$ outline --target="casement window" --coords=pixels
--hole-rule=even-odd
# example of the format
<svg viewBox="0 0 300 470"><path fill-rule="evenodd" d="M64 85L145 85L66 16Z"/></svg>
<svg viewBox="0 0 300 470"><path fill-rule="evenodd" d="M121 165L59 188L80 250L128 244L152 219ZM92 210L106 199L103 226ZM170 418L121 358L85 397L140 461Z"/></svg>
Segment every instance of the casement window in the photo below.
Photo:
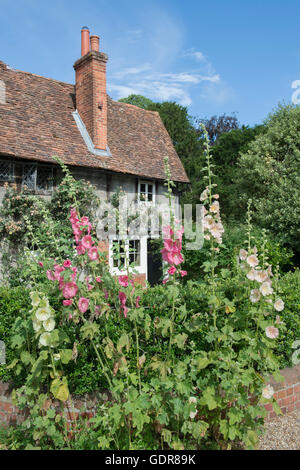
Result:
<svg viewBox="0 0 300 470"><path fill-rule="evenodd" d="M140 240L112 240L112 267L121 270L126 269L127 262L129 266L133 264L136 266L140 266L141 252L140 254L141 247Z"/></svg>
<svg viewBox="0 0 300 470"><path fill-rule="evenodd" d="M154 203L155 201L155 185L153 182L140 180L139 182L138 189L138 200L141 202L150 203Z"/></svg>
<svg viewBox="0 0 300 470"><path fill-rule="evenodd" d="M128 267L130 272L134 271L140 273L147 273L147 237L143 237L140 239L111 239L109 243L109 265L111 273L117 275L126 274Z"/></svg>
<svg viewBox="0 0 300 470"><path fill-rule="evenodd" d="M14 167L13 163L5 161L1 161L0 159L0 182L13 182L14 180Z"/></svg>
<svg viewBox="0 0 300 470"><path fill-rule="evenodd" d="M38 193L48 193L52 192L53 188L53 168L48 166L42 166L35 164L24 164L23 166L22 183L22 187L26 186L29 190L34 191Z"/></svg>

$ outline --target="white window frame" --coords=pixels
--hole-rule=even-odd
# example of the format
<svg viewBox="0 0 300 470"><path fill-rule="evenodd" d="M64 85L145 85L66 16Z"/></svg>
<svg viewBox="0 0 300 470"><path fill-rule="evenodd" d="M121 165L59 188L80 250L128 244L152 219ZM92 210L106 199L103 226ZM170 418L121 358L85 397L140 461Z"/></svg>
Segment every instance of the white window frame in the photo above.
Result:
<svg viewBox="0 0 300 470"><path fill-rule="evenodd" d="M33 163L23 163L22 168L22 190L26 184L25 182L24 184L24 168L30 166L34 167L34 188L27 188L31 191L33 191L38 194L51 194L53 191L53 168L54 167L45 165L40 165ZM39 169L48 169L51 174L52 183L51 184L51 188L46 190L40 189L37 187L38 173Z"/></svg>
<svg viewBox="0 0 300 470"><path fill-rule="evenodd" d="M11 162L7 160L0 160L0 163L3 163L8 164L9 168L9 179L5 180L6 179L0 179L1 184L2 183L9 182L14 182L15 176L15 167L14 163Z"/></svg>
<svg viewBox="0 0 300 470"><path fill-rule="evenodd" d="M155 204L156 195L155 188L155 182L150 180L144 180L140 179L138 183L138 203L150 205ZM152 201L144 200L146 201L141 200L141 185L144 184L145 184L146 188L146 192L147 196L149 193L148 188L150 184L152 187Z"/></svg>
<svg viewBox="0 0 300 470"><path fill-rule="evenodd" d="M129 240L139 240L140 244L140 264L133 267L129 267L129 272L131 273L134 271L140 274L145 274L147 278L147 237L138 238L134 237L123 238L115 237L109 240L109 266L111 274L116 275L123 275L127 274L127 270L120 270L119 267L115 267L113 261L114 263L113 254L113 246L114 242L120 241L124 241L125 245L125 255L129 260Z"/></svg>

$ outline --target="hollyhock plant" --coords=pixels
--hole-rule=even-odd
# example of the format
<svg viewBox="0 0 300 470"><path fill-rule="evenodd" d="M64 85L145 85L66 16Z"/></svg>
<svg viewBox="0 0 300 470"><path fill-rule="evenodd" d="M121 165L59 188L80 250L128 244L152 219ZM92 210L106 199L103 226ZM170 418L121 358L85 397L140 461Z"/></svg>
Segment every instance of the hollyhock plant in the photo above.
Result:
<svg viewBox="0 0 300 470"><path fill-rule="evenodd" d="M81 297L78 301L78 307L81 313L85 313L88 309L89 305L89 300L87 298L83 297Z"/></svg>
<svg viewBox="0 0 300 470"><path fill-rule="evenodd" d="M118 279L118 281L121 287L128 287L128 276L126 275L120 275Z"/></svg>
<svg viewBox="0 0 300 470"><path fill-rule="evenodd" d="M279 334L279 329L273 326L267 326L265 330L267 338L273 339L277 338Z"/></svg>
<svg viewBox="0 0 300 470"><path fill-rule="evenodd" d="M98 249L97 247L93 247L89 249L88 254L89 257L91 261L95 261L95 260L99 259Z"/></svg>
<svg viewBox="0 0 300 470"><path fill-rule="evenodd" d="M274 304L274 306L275 310L279 312L283 310L284 308L284 303L281 299L277 299Z"/></svg>
<svg viewBox="0 0 300 470"><path fill-rule="evenodd" d="M64 285L63 290L63 295L65 299L70 299L76 296L78 289L78 287L76 283L72 281L73 282L68 282Z"/></svg>
<svg viewBox="0 0 300 470"><path fill-rule="evenodd" d="M92 237L90 235L86 235L82 238L81 243L82 247L88 250L92 247L93 243Z"/></svg>
<svg viewBox="0 0 300 470"><path fill-rule="evenodd" d="M168 272L170 275L174 275L176 273L176 269L175 266L171 266L168 270Z"/></svg>
<svg viewBox="0 0 300 470"><path fill-rule="evenodd" d="M73 301L74 300L71 299L67 300L63 300L63 304L64 306L68 306L72 305Z"/></svg>

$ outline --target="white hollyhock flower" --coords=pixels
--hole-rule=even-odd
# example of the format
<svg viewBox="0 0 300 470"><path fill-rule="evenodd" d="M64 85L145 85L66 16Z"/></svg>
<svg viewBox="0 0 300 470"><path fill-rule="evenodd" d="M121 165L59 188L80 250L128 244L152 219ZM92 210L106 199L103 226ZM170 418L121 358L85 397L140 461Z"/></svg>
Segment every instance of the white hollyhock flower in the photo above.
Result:
<svg viewBox="0 0 300 470"><path fill-rule="evenodd" d="M247 259L248 253L246 250L242 249L241 249L239 253L239 256L241 260L245 260Z"/></svg>
<svg viewBox="0 0 300 470"><path fill-rule="evenodd" d="M268 326L265 331L268 338L273 339L277 338L279 334L279 329L273 326Z"/></svg>
<svg viewBox="0 0 300 470"><path fill-rule="evenodd" d="M36 307L40 304L41 300L38 293L36 292L30 292L31 302L33 307Z"/></svg>
<svg viewBox="0 0 300 470"><path fill-rule="evenodd" d="M284 303L281 299L277 299L274 304L274 306L275 310L279 312L283 310L284 308Z"/></svg>
<svg viewBox="0 0 300 470"><path fill-rule="evenodd" d="M211 205L210 207L210 211L214 213L218 214L220 210L220 206L218 201L214 201Z"/></svg>
<svg viewBox="0 0 300 470"><path fill-rule="evenodd" d="M197 401L196 397L191 397L189 398L189 402L190 404L195 403L196 405ZM189 415L191 419L194 419L197 414L197 411L193 412L194 411L190 412L190 415Z"/></svg>
<svg viewBox="0 0 300 470"><path fill-rule="evenodd" d="M251 289L250 297L250 301L253 303L258 302L260 299L260 293L258 289L253 289L252 291Z"/></svg>
<svg viewBox="0 0 300 470"><path fill-rule="evenodd" d="M283 322L281 320L279 315L276 315L276 319L275 323L278 324L283 324Z"/></svg>
<svg viewBox="0 0 300 470"><path fill-rule="evenodd" d="M273 292L273 288L271 287L271 283L270 281L268 282L263 282L261 286L260 285L260 290L263 296L271 295Z"/></svg>
<svg viewBox="0 0 300 470"><path fill-rule="evenodd" d="M50 338L51 338L51 334L48 332L46 332L42 334L39 339L39 344L42 346L49 346Z"/></svg>
<svg viewBox="0 0 300 470"><path fill-rule="evenodd" d="M37 321L39 320L34 319L33 322L33 328L35 332L36 332L40 331L41 327L41 322Z"/></svg>
<svg viewBox="0 0 300 470"><path fill-rule="evenodd" d="M253 254L253 255L248 256L247 259L247 263L252 267L256 267L259 263L259 261L256 255Z"/></svg>
<svg viewBox="0 0 300 470"><path fill-rule="evenodd" d="M47 305L46 307L42 307L38 309L37 310L35 315L36 315L37 320L41 321L42 322L49 319L51 316L51 311L49 307Z"/></svg>
<svg viewBox="0 0 300 470"><path fill-rule="evenodd" d="M268 385L267 386L263 388L262 392L262 396L267 399L271 399L274 393L274 389L273 388L270 384Z"/></svg>
<svg viewBox="0 0 300 470"><path fill-rule="evenodd" d="M254 281L256 278L256 273L254 269L252 268L247 274L247 278L252 281Z"/></svg>
<svg viewBox="0 0 300 470"><path fill-rule="evenodd" d="M266 271L258 270L255 273L255 280L259 282L260 283L266 282L268 279L268 273Z"/></svg>
<svg viewBox="0 0 300 470"><path fill-rule="evenodd" d="M55 353L53 356L54 360L56 361L60 360L60 354L59 353Z"/></svg>
<svg viewBox="0 0 300 470"><path fill-rule="evenodd" d="M50 318L48 319L43 322L43 326L46 331L51 332L53 329L54 331L55 326L55 322L53 318Z"/></svg>
<svg viewBox="0 0 300 470"><path fill-rule="evenodd" d="M207 187L201 194L200 197L200 201L205 201L208 197L208 191L209 191Z"/></svg>

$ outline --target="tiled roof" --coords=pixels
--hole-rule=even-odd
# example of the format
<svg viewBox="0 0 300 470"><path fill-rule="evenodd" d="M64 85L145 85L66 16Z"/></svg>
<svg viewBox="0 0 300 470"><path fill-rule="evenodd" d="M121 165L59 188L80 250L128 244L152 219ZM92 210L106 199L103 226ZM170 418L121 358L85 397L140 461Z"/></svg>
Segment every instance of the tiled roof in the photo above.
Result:
<svg viewBox="0 0 300 470"><path fill-rule="evenodd" d="M173 181L188 182L188 179L170 138L157 112L147 111L128 104L115 102L108 96L108 146L111 153L110 157L96 156L89 152L72 115L75 110L75 86L29 73L9 69L4 63L0 61L0 79L5 83L6 91L6 104L0 104L0 153L20 158L53 163L52 156L57 155L67 164L71 165L98 168L116 172L157 179L164 179L164 169L163 158L168 155Z"/></svg>

